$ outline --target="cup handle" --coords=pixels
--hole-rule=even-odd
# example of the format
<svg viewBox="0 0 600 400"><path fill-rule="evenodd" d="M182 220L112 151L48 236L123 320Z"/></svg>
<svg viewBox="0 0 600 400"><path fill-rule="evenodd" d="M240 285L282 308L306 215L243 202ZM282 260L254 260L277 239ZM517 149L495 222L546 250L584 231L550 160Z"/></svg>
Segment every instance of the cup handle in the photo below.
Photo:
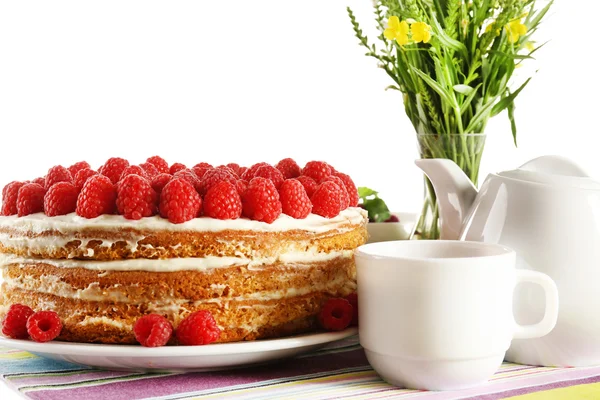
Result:
<svg viewBox="0 0 600 400"><path fill-rule="evenodd" d="M536 338L544 336L551 332L557 322L559 305L558 292L555 282L547 275L539 272L522 269L518 269L516 283L529 282L540 285L543 289L545 294L545 310L543 319L539 323L530 325L520 325L515 322L515 330L513 335L513 339L521 339Z"/></svg>

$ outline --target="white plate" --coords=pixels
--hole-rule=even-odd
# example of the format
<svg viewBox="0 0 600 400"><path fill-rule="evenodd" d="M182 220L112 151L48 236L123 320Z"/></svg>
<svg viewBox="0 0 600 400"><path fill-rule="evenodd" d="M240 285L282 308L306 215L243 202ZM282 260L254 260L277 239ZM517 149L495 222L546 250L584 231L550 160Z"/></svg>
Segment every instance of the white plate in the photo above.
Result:
<svg viewBox="0 0 600 400"><path fill-rule="evenodd" d="M368 223L367 227L369 235L369 243L398 240L407 240L411 238L416 227L418 215L414 213L396 212L392 212L398 217L399 222Z"/></svg>
<svg viewBox="0 0 600 400"><path fill-rule="evenodd" d="M194 346L169 346L154 348L147 348L137 345L113 345L74 343L55 341L40 343L29 340L18 340L0 336L0 346L23 350L44 357L92 367L117 370L134 370L201 371L225 369L263 363L290 357L322 348L329 343L357 334L357 328L349 328L342 331L307 334L275 339Z"/></svg>

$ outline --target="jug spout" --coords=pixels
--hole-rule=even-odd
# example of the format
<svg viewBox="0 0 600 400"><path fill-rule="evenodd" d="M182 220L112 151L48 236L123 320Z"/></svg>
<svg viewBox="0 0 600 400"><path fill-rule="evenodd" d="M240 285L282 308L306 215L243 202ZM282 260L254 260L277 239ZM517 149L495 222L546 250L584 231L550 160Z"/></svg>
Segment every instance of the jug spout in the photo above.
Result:
<svg viewBox="0 0 600 400"><path fill-rule="evenodd" d="M415 161L416 165L425 173L432 183L436 194L439 206L441 225L440 229L441 239L448 240L458 240L463 224L474 201L477 194L477 190L466 174L462 171L458 165L452 161L447 159L420 159Z"/></svg>

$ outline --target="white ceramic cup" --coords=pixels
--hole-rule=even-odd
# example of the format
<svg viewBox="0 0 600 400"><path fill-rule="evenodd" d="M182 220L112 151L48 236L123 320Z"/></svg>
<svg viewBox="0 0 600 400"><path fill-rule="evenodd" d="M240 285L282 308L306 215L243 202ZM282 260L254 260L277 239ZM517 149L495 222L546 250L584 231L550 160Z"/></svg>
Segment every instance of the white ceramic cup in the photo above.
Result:
<svg viewBox="0 0 600 400"><path fill-rule="evenodd" d="M359 337L369 362L384 380L395 385L413 389L436 390L455 390L475 386L485 382L497 371L513 338L531 338L544 336L554 328L558 314L558 292L553 280L543 273L515 269L516 257L514 250L495 244L457 241L415 241L376 242L361 246L356 255L359 308ZM543 319L535 325L521 326L514 321L512 308L514 287L521 282L532 282L541 286L545 293L545 313Z"/></svg>

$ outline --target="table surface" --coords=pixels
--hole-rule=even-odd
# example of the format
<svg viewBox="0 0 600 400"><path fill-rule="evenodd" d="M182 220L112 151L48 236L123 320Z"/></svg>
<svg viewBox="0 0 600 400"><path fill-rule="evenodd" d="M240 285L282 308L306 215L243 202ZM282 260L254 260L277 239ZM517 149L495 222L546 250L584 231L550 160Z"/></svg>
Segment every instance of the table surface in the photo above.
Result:
<svg viewBox="0 0 600 400"><path fill-rule="evenodd" d="M282 398L305 399L402 399L415 398L428 400L475 399L489 400L511 398L532 400L573 399L600 399L600 367L578 368L553 368L528 366L505 363L487 384L471 389L448 392L429 392L409 390L394 387L382 381L369 365L358 342L358 337L354 337L333 343L321 350L292 359L284 360L273 364L226 371L198 373L171 373L147 374L136 372L101 371L41 358L19 350L0 348L0 375L6 384L11 387L11 397L6 397L6 388L0 387L0 399L6 400L20 397L17 392L28 399L51 400L82 400L109 399L113 400L152 399L202 399L226 397L230 399L262 399Z"/></svg>

